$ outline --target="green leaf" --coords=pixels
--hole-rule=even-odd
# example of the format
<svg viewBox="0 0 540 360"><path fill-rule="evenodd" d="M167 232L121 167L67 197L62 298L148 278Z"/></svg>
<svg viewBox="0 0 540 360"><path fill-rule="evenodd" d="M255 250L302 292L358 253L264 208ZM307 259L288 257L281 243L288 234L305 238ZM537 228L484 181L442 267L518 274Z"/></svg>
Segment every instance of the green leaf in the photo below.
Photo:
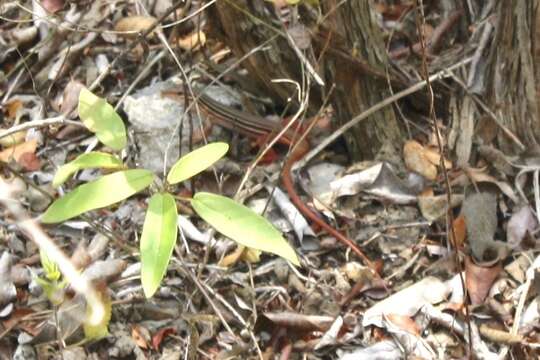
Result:
<svg viewBox="0 0 540 360"><path fill-rule="evenodd" d="M167 181L171 184L174 184L183 181L192 177L208 168L227 153L229 147L228 144L221 142L217 142L208 144L187 154L178 160L171 169L167 177Z"/></svg>
<svg viewBox="0 0 540 360"><path fill-rule="evenodd" d="M57 187L61 185L73 174L80 170L90 168L101 168L116 169L124 167L122 161L115 156L111 154L100 152L90 152L79 156L74 160L60 167L56 173L52 183L53 187Z"/></svg>
<svg viewBox="0 0 540 360"><path fill-rule="evenodd" d="M100 208L105 207L125 199L149 186L153 180L154 175L151 171L140 169L121 171L104 176L92 182L81 185L68 194L57 200L49 207L43 216L42 223L54 223L63 221L79 215L87 211Z"/></svg>
<svg viewBox="0 0 540 360"><path fill-rule="evenodd" d="M270 252L280 256L299 266L299 260L294 250L282 236L280 232L276 229L263 217L255 213L248 208L226 197L210 193L198 192L191 201L192 206L199 216L215 228L221 233L243 245L263 251Z"/></svg>
<svg viewBox="0 0 540 360"><path fill-rule="evenodd" d="M159 193L152 196L149 202L140 242L141 264L141 279L144 292L146 297L149 298L154 294L166 273L167 268L177 237L177 209L173 196L167 193L159 194Z"/></svg>
<svg viewBox="0 0 540 360"><path fill-rule="evenodd" d="M42 249L40 247L40 261L42 266L44 270L45 276L49 281L55 282L59 280L61 276L57 263L51 259L49 257L46 252Z"/></svg>
<svg viewBox="0 0 540 360"><path fill-rule="evenodd" d="M81 91L79 98L78 110L80 118L88 129L96 134L97 138L104 144L115 150L122 150L126 145L127 140L125 127L123 122L112 106L103 99L95 95L87 89L83 88Z"/></svg>

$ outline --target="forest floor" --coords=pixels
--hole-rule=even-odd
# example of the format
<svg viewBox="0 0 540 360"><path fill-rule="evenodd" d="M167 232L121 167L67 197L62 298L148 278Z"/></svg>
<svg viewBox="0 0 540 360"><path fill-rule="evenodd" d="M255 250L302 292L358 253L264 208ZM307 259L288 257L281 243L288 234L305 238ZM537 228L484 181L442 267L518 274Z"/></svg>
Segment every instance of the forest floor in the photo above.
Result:
<svg viewBox="0 0 540 360"><path fill-rule="evenodd" d="M44 1L7 1L0 5L0 167L1 171L0 208L0 359L349 359L439 359L475 357L479 359L538 358L538 333L540 281L536 278L540 264L537 249L540 204L538 152L511 157L496 148L494 123L486 122L468 130L452 124L450 115L437 121L437 132L428 116L419 116L396 159L351 163L342 139L312 154L312 160L294 172L293 181L305 204L323 220L350 238L369 260L369 264L352 249L307 219L290 200L281 179L288 148L280 143L258 158L275 133L255 140L219 124L204 105L185 111L190 100L177 95L188 90L182 73L188 73L193 85L227 108L256 114L274 128L283 128L270 98L240 92L236 79L245 77L241 67L222 73L237 60L227 46L212 37L197 1L172 14L167 12L170 1L157 0L148 16L135 2L72 2ZM228 142L228 155L192 179L169 188L178 209L178 237L161 284L150 299L141 285L141 234L151 195L163 187L163 173L181 156L207 142ZM116 170L79 167L62 186L52 186L57 169L90 150L116 155L126 167L149 169L159 179L151 187L111 206L95 206L81 216L53 224L44 224L43 215L55 200ZM210 227L184 199L202 191L222 194L237 200L272 223L298 256L300 267L274 254L245 249ZM79 121L79 94L86 87L115 107L127 130L127 146L118 152L102 143ZM90 280L105 306L106 316L96 328L89 325L89 297L79 283L70 283L53 252L40 252L36 235L26 228L27 218L35 220L36 231L56 245L84 279ZM305 118L305 124L315 124L309 136L311 151L336 130L330 105L314 118ZM377 6L384 33L391 33L389 17L403 20L409 8L393 9ZM414 46L399 42L393 49L398 66L412 66ZM123 185L109 184L88 196L88 202L122 193ZM155 23L172 24L179 12L188 20L155 31ZM456 152L467 142L470 152L465 166ZM466 57L451 46L445 49L457 64ZM432 16L431 34L444 21ZM274 4L285 11L289 4ZM71 202L66 211L80 206Z"/></svg>

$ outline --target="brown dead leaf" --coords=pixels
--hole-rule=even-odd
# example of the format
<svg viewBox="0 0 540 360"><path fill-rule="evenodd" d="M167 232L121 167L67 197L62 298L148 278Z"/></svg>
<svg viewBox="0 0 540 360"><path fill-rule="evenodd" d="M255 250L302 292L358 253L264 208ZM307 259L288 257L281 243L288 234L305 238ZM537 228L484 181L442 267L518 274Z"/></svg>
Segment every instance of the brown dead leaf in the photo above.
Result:
<svg viewBox="0 0 540 360"><path fill-rule="evenodd" d="M158 351L161 344L163 340L167 335L171 334L175 334L176 332L175 328L171 327L166 327L168 328L163 328L156 332L152 337L152 346L154 350Z"/></svg>
<svg viewBox="0 0 540 360"><path fill-rule="evenodd" d="M264 313L263 316L265 317L277 326L309 332L310 331L324 331L328 330L334 321L334 318L329 316L306 315L290 312L282 312L278 313Z"/></svg>
<svg viewBox="0 0 540 360"><path fill-rule="evenodd" d="M5 328L9 328L17 326L19 323L23 322L28 315L35 313L35 311L29 308L16 308L9 316L7 319L2 321L2 326Z"/></svg>
<svg viewBox="0 0 540 360"><path fill-rule="evenodd" d="M37 147L37 140L35 139L30 140L6 149L0 152L0 160L6 162L14 161L20 163L21 158L25 153L35 154Z"/></svg>
<svg viewBox="0 0 540 360"><path fill-rule="evenodd" d="M406 142L404 146L403 153L405 163L408 169L418 173L430 180L435 180L437 177L437 168L427 156L425 148L419 143L413 140Z"/></svg>
<svg viewBox="0 0 540 360"><path fill-rule="evenodd" d="M536 217L529 205L525 205L520 207L516 207L510 219L507 224L506 235L507 233L507 241L510 247L522 249L527 247L522 243L525 238L526 240L526 235L534 232L538 226L538 222Z"/></svg>
<svg viewBox="0 0 540 360"><path fill-rule="evenodd" d="M26 135L26 131L20 131L0 139L0 145L5 148L14 146L23 142L24 142ZM0 129L0 133L4 131L4 129Z"/></svg>
<svg viewBox="0 0 540 360"><path fill-rule="evenodd" d="M180 48L187 51L193 51L204 45L206 42L206 36L204 32L200 31L199 32L195 32L187 35L187 36L180 38L177 41Z"/></svg>
<svg viewBox="0 0 540 360"><path fill-rule="evenodd" d="M495 265L488 267L480 266L473 261L471 257L468 256L465 261L465 267L466 287L468 291L472 305L477 305L483 303L491 288L494 282L497 278L502 269L501 261L498 261Z"/></svg>
<svg viewBox="0 0 540 360"><path fill-rule="evenodd" d="M241 260L251 263L256 263L260 261L260 251L258 250L242 246L238 246L237 249L230 254L226 256L219 262L219 266L230 267L237 263L240 259Z"/></svg>
<svg viewBox="0 0 540 360"><path fill-rule="evenodd" d="M519 203L519 199L512 187L506 182L497 180L497 179L490 175L485 172L485 168L480 169L476 168L467 168L466 170L467 174L473 182L486 182L495 184L499 189L515 203Z"/></svg>
<svg viewBox="0 0 540 360"><path fill-rule="evenodd" d="M225 256L218 264L218 266L227 267L229 267L237 263L240 259L244 251L245 247L242 246L238 246L233 252Z"/></svg>
<svg viewBox="0 0 540 360"><path fill-rule="evenodd" d="M148 349L149 348L149 344L151 340L151 335L148 329L140 325L136 324L135 323L132 327L131 335L136 345L140 348L144 349Z"/></svg>
<svg viewBox="0 0 540 360"><path fill-rule="evenodd" d="M497 329L491 328L485 324L481 324L479 327L479 331L481 335L490 341L497 343L501 343L505 344L516 345L524 341L525 339L523 335L519 334L514 334L504 331Z"/></svg>
<svg viewBox="0 0 540 360"><path fill-rule="evenodd" d="M418 196L418 204L421 211L423 217L430 221L434 221L445 215L447 210L448 205L447 200L448 200L446 195L436 195L434 196ZM461 204L463 200L464 196L460 194L454 194L451 198L452 203L450 205L451 209Z"/></svg>
<svg viewBox="0 0 540 360"><path fill-rule="evenodd" d="M17 98L6 103L4 106L6 110L6 114L7 118L11 120L15 120L17 116L17 112L23 107L23 102Z"/></svg>
<svg viewBox="0 0 540 360"><path fill-rule="evenodd" d="M72 118L77 115L77 108L79 100L79 95L84 86L80 81L75 80L71 80L64 89L59 107L60 111L66 116Z"/></svg>
<svg viewBox="0 0 540 360"><path fill-rule="evenodd" d="M136 37L138 33L144 32L152 26L156 20L156 18L149 16L132 16L120 19L117 23L114 30L122 33L118 35L128 38ZM150 34L149 37L150 37L154 34Z"/></svg>
<svg viewBox="0 0 540 360"><path fill-rule="evenodd" d="M454 233L450 232L450 238L451 244L455 247L453 248L459 249L463 248L463 246L466 236L466 231L465 218L462 213L458 217L453 220L453 225ZM454 241L453 237L453 234L455 234L456 238Z"/></svg>
<svg viewBox="0 0 540 360"><path fill-rule="evenodd" d="M434 165L437 166L440 164L441 156L437 149L429 147L425 148L424 149L424 154L427 159ZM446 159L444 159L444 165L446 169L451 169L452 167L452 162Z"/></svg>
<svg viewBox="0 0 540 360"><path fill-rule="evenodd" d="M25 170L30 171L36 171L40 169L41 167L41 163L36 154L34 153L28 153L28 152L22 154L19 159L19 163Z"/></svg>

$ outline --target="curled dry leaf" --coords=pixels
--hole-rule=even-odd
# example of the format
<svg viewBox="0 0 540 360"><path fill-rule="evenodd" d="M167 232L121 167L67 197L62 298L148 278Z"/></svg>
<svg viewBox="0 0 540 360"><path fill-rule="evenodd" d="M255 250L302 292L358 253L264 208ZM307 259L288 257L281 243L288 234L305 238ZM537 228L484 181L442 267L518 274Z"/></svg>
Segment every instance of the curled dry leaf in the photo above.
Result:
<svg viewBox="0 0 540 360"><path fill-rule="evenodd" d="M131 336L137 346L143 349L147 349L149 348L149 344L151 340L151 335L149 330L143 326L142 326L138 324L134 324L132 327Z"/></svg>
<svg viewBox="0 0 540 360"><path fill-rule="evenodd" d="M14 99L4 104L5 109L7 113L6 115L8 119L12 120L16 120L19 110L22 110L24 104L22 100L18 99Z"/></svg>
<svg viewBox="0 0 540 360"><path fill-rule="evenodd" d="M428 153L424 147L420 143L411 140L406 142L403 149L404 155L404 160L406 165L409 170L414 171L420 174L426 178L430 180L435 180L437 177L437 167L430 158L433 155L428 155Z"/></svg>
<svg viewBox="0 0 540 360"><path fill-rule="evenodd" d="M477 305L483 303L492 286L502 269L501 263L499 260L495 265L488 267L480 266L473 261L471 257L467 257L465 263L466 285L472 304Z"/></svg>
<svg viewBox="0 0 540 360"><path fill-rule="evenodd" d="M364 266L357 262L353 261L354 262L349 262L344 265L341 270L343 271L349 280L356 281L360 280L363 276L364 272L368 269L366 266Z"/></svg>
<svg viewBox="0 0 540 360"><path fill-rule="evenodd" d="M164 338L168 335L172 334L176 334L176 329L172 327L167 327L159 330L153 335L152 340L152 346L154 350L158 351L161 344Z"/></svg>
<svg viewBox="0 0 540 360"><path fill-rule="evenodd" d="M28 153L23 153L20 157L18 162L25 170L30 171L36 171L40 169L41 167L41 163L39 159L35 153L31 153L27 152Z"/></svg>
<svg viewBox="0 0 540 360"><path fill-rule="evenodd" d="M318 350L326 346L335 345L337 342L340 335L340 332L343 326L343 320L342 316L338 316L330 327L323 335L320 339L318 343L315 345L314 350Z"/></svg>
<svg viewBox="0 0 540 360"><path fill-rule="evenodd" d="M385 315L392 314L407 316L412 316L416 314L420 308L428 304L434 304L443 301L448 295L450 291L450 287L439 279L430 276L425 278L418 282L398 292L379 302L370 308L365 312L362 324L365 327L370 325L374 325L379 327L383 327L383 318Z"/></svg>
<svg viewBox="0 0 540 360"><path fill-rule="evenodd" d="M303 331L327 331L334 321L334 317L326 316L306 315L289 312L282 312L280 313L264 313L263 315L274 324L282 327L291 328Z"/></svg>
<svg viewBox="0 0 540 360"><path fill-rule="evenodd" d="M451 243L454 248L459 249L463 248L463 246L466 236L466 232L465 217L461 214L453 220L453 232L450 232L450 239ZM455 234L455 239L453 238Z"/></svg>
<svg viewBox="0 0 540 360"><path fill-rule="evenodd" d="M531 233L538 227L538 222L530 206L526 205L520 207L515 210L507 224L507 242L511 248L521 248L522 242L528 232Z"/></svg>
<svg viewBox="0 0 540 360"><path fill-rule="evenodd" d="M418 203L423 217L430 221L434 221L445 215L447 210L447 195L442 195L430 196L418 196ZM463 200L464 196L460 194L453 194L451 200L451 208L455 207L461 204Z"/></svg>
<svg viewBox="0 0 540 360"><path fill-rule="evenodd" d="M260 256L261 252L258 250L240 245L231 253L225 256L218 264L223 267L231 267L235 265L238 261L242 260L248 263L256 263L260 261Z"/></svg>
<svg viewBox="0 0 540 360"><path fill-rule="evenodd" d="M380 171L374 182L365 189L366 193L376 196L385 201L398 204L408 204L416 202L416 198L417 192L411 188L395 174L395 172L391 166L387 163L383 163Z"/></svg>
<svg viewBox="0 0 540 360"><path fill-rule="evenodd" d="M20 131L10 135L0 138L0 145L5 148L14 146L23 142L24 142L26 135L26 131ZM6 130L4 129L0 129L0 133L1 133Z"/></svg>
<svg viewBox="0 0 540 360"><path fill-rule="evenodd" d="M184 50L189 51L197 50L200 46L204 46L206 42L206 37L205 32L199 31L197 32L191 33L181 38L178 38L177 43L178 41L178 46Z"/></svg>
<svg viewBox="0 0 540 360"><path fill-rule="evenodd" d="M70 118L74 118L77 114L76 112L79 100L80 93L84 86L80 81L75 80L71 79L64 89L61 100L59 101L58 106L61 112L66 116Z"/></svg>
<svg viewBox="0 0 540 360"><path fill-rule="evenodd" d="M273 188L267 185L267 190L271 195L275 203L280 210L280 211L287 220L292 227L297 237L302 245L304 239L304 235L309 236L315 236L315 234L306 220L294 204L292 204L288 196L282 191L278 188Z"/></svg>
<svg viewBox="0 0 540 360"><path fill-rule="evenodd" d="M511 186L506 182L497 180L496 178L486 173L486 168L481 169L475 168L468 168L466 169L468 177L474 182L486 182L495 184L501 191L515 203L519 203L519 199Z"/></svg>
<svg viewBox="0 0 540 360"><path fill-rule="evenodd" d="M37 139L33 139L22 143L6 149L0 152L0 160L6 162L14 161L20 163L22 158L24 158L24 154L30 153L34 155L37 148Z"/></svg>
<svg viewBox="0 0 540 360"><path fill-rule="evenodd" d="M144 32L150 28L155 22L156 18L149 16L131 16L129 17L123 18L118 21L115 26L115 31L121 32L121 36L128 38L136 37L138 33ZM149 35L152 36L152 34Z"/></svg>
<svg viewBox="0 0 540 360"><path fill-rule="evenodd" d="M397 326L395 322L389 321L388 316L385 316L383 320L384 328L396 339L398 343L402 344L404 349L405 353L410 354L419 358L427 360L434 360L438 358L436 354L427 341L420 336L420 328L412 324L415 322L411 319L409 320L405 320L406 317L401 317L402 319ZM394 318L397 322L397 318L395 315Z"/></svg>
<svg viewBox="0 0 540 360"><path fill-rule="evenodd" d="M479 328L480 334L487 339L491 341L497 343L512 344L518 344L525 340L523 335L518 334L514 334L504 331L497 329L491 328L485 324L481 324Z"/></svg>
<svg viewBox="0 0 540 360"><path fill-rule="evenodd" d="M439 165L441 160L441 156L438 151L439 150L433 149L435 148L424 147L424 155L433 165L437 166ZM446 169L451 169L452 167L452 162L446 159L444 159L444 165Z"/></svg>

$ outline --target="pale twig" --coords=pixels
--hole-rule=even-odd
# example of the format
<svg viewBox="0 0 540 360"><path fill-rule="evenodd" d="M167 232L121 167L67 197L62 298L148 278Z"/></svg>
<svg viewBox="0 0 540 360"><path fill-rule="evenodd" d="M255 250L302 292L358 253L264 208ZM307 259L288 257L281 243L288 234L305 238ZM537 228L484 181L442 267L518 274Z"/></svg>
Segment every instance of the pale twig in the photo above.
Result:
<svg viewBox="0 0 540 360"><path fill-rule="evenodd" d="M37 224L34 220L30 219L20 205L14 198L12 188L4 179L0 177L0 201L14 217L17 222L17 226L33 241L52 259L56 262L60 270L75 291L84 296L91 311L87 321L93 325L99 324L103 321L105 314L105 309L101 297L87 277L82 275L73 264L66 256L44 232Z"/></svg>
<svg viewBox="0 0 540 360"><path fill-rule="evenodd" d="M81 127L85 127L83 123L77 121L69 120L63 115L58 116L44 119L30 121L10 128L4 131L0 132L0 139L14 134L21 131L27 130L32 128L36 128L48 126L53 125L64 125L68 124L77 126Z"/></svg>
<svg viewBox="0 0 540 360"><path fill-rule="evenodd" d="M306 57L298 47L295 41L289 33L290 32L285 32L287 40L297 56L300 62L304 64L305 68L309 74L315 81L319 86L326 86L323 80L320 76L315 70L309 61Z"/></svg>

